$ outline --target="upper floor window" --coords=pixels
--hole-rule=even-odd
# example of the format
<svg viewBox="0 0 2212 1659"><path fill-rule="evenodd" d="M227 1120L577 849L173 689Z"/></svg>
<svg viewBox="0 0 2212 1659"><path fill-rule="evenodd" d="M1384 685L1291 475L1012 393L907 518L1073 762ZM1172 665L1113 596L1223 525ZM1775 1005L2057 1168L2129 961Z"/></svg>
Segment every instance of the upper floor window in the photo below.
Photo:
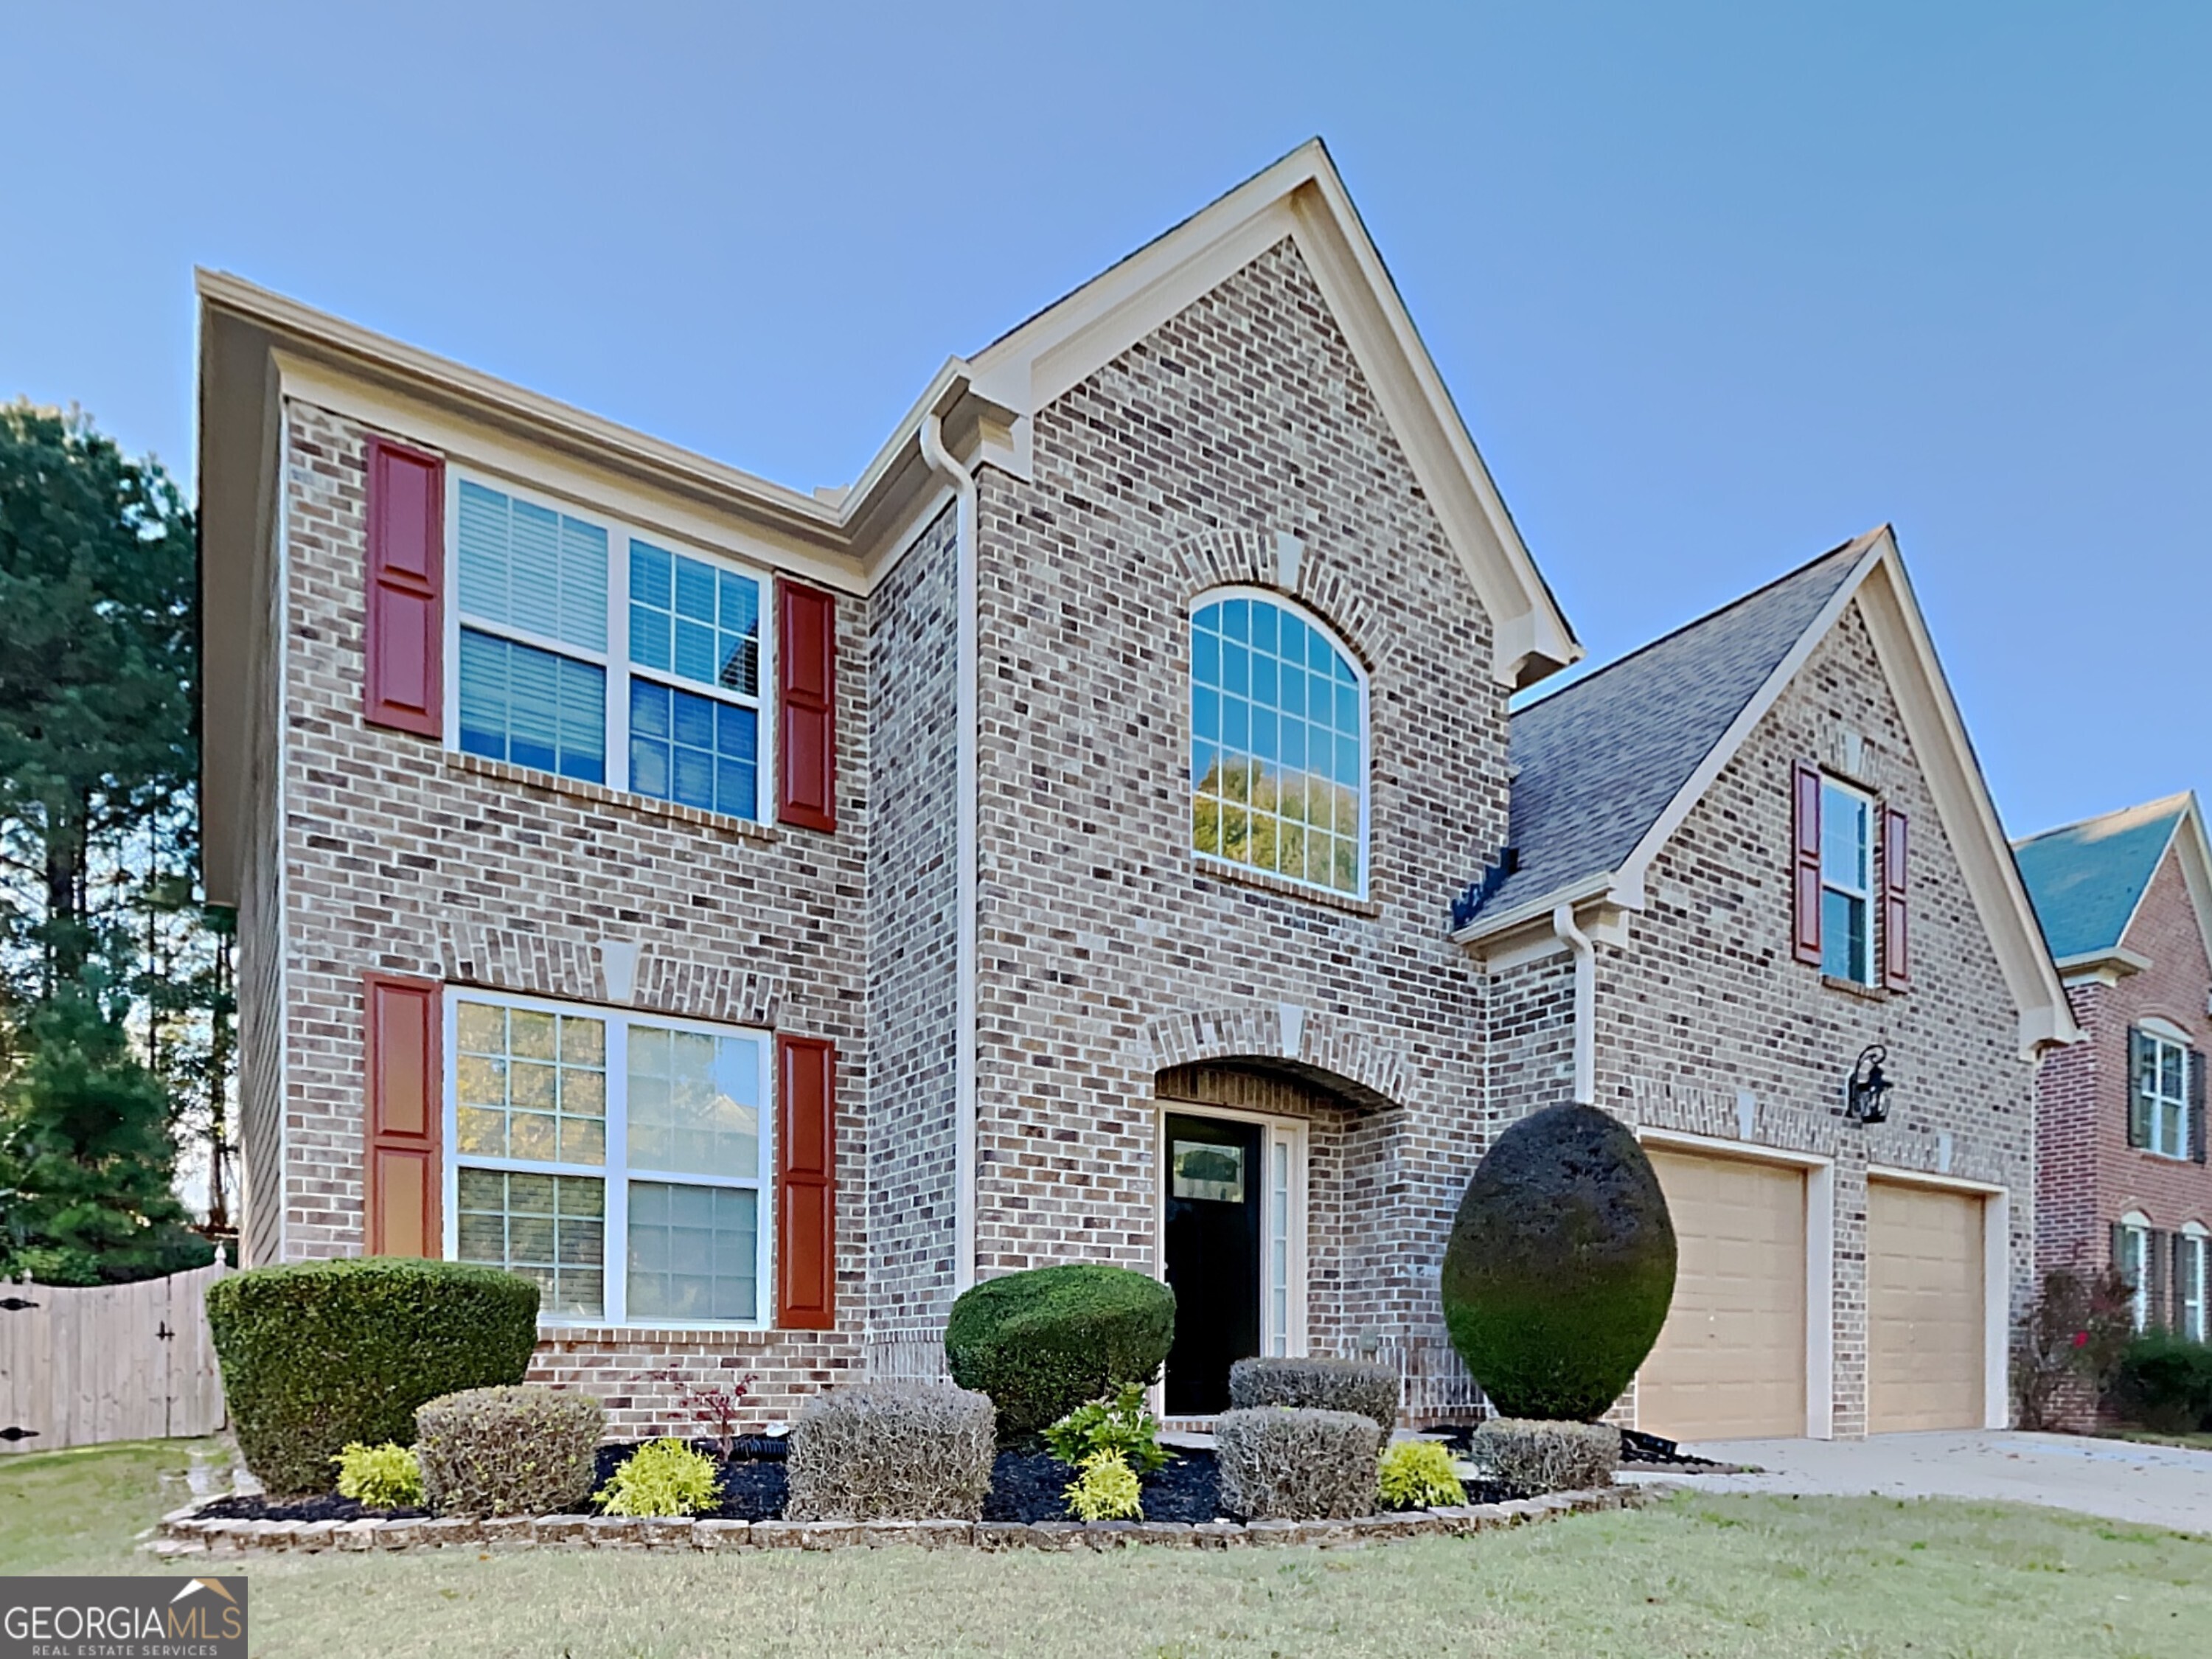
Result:
<svg viewBox="0 0 2212 1659"><path fill-rule="evenodd" d="M447 1223L448 1256L506 1267L538 1281L545 1318L763 1323L770 1248L763 1195L769 1045L764 1035L470 990L450 998Z"/></svg>
<svg viewBox="0 0 2212 1659"><path fill-rule="evenodd" d="M1874 983L1873 915L1874 803L1864 794L1829 777L1820 781L1820 941L1822 972L1827 975L1863 984Z"/></svg>
<svg viewBox="0 0 2212 1659"><path fill-rule="evenodd" d="M1364 678L1349 655L1320 624L1279 599L1258 592L1231 592L1206 602L1192 617L1193 843L1198 854L1345 894L1365 893L1367 707Z"/></svg>
<svg viewBox="0 0 2212 1659"><path fill-rule="evenodd" d="M2179 1158L2191 1157L2190 1095L2191 1053L2184 1042L2155 1030L2136 1028L2130 1030L2130 1091L2129 1127L2130 1144L2163 1156Z"/></svg>
<svg viewBox="0 0 2212 1659"><path fill-rule="evenodd" d="M761 764L761 582L750 574L464 478L459 484L454 529L459 579L455 666L459 741L462 750L742 818L758 817ZM626 544L620 583L611 581L614 548Z"/></svg>

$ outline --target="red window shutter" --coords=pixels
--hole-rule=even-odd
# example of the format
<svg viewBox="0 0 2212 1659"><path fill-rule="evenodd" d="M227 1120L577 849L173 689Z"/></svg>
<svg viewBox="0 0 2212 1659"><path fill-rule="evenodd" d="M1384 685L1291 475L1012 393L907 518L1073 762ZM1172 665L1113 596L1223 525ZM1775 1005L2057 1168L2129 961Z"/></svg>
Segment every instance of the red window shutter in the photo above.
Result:
<svg viewBox="0 0 2212 1659"><path fill-rule="evenodd" d="M367 1102L364 1131L367 1255L437 1257L442 1255L441 1155L441 987L435 982L372 973L365 977Z"/></svg>
<svg viewBox="0 0 2212 1659"><path fill-rule="evenodd" d="M1797 961L1816 966L1822 961L1820 830L1821 778L1816 766L1800 761L1793 766L1793 852L1792 880L1793 954Z"/></svg>
<svg viewBox="0 0 2212 1659"><path fill-rule="evenodd" d="M825 1039L780 1035L776 1040L778 1081L778 1188L776 1211L777 1323L787 1328L829 1330L835 1324L835 1046Z"/></svg>
<svg viewBox="0 0 2212 1659"><path fill-rule="evenodd" d="M1910 986L1908 902L1909 872L1907 817L1904 812L1885 808L1882 814L1881 946L1882 953L1882 983L1892 991L1904 991Z"/></svg>
<svg viewBox="0 0 2212 1659"><path fill-rule="evenodd" d="M444 462L434 456L373 437L368 451L368 532L364 714L368 722L434 738L441 734Z"/></svg>
<svg viewBox="0 0 2212 1659"><path fill-rule="evenodd" d="M836 602L831 593L783 580L778 584L778 817L781 822L824 831L836 830Z"/></svg>

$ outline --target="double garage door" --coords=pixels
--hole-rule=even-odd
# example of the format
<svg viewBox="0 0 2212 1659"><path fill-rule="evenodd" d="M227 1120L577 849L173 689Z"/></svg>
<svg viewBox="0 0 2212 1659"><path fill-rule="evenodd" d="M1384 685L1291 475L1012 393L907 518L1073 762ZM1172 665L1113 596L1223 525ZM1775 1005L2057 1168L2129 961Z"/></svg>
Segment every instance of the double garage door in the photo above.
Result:
<svg viewBox="0 0 2212 1659"><path fill-rule="evenodd" d="M1795 1166L1654 1148L1651 1159L1668 1198L1680 1248L1676 1293L1666 1327L1638 1378L1638 1422L1644 1430L1680 1440L1794 1437L1807 1433L1808 1280L1808 1173ZM1868 1257L1869 1431L1979 1426L1983 1421L1983 1200L1970 1194L1876 1181L1869 1184Z"/></svg>

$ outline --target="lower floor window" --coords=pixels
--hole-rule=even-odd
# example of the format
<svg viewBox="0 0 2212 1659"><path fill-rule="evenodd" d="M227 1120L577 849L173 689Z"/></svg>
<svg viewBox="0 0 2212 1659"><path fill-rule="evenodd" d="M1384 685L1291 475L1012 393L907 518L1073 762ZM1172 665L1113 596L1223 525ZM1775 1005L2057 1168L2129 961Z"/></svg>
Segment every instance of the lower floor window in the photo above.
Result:
<svg viewBox="0 0 2212 1659"><path fill-rule="evenodd" d="M760 1320L770 1247L761 1194L769 1153L765 1118L769 1045L763 1034L471 991L448 994L447 1101L448 1255L518 1272L540 1285L547 1319L753 1323Z"/></svg>
<svg viewBox="0 0 2212 1659"><path fill-rule="evenodd" d="M2177 1253L2181 1334L2197 1341L2212 1340L2212 1328L2208 1328L2207 1284L2208 1260L2208 1237L2203 1231L2192 1229L2180 1235Z"/></svg>
<svg viewBox="0 0 2212 1659"><path fill-rule="evenodd" d="M2130 1285L2132 1322L2138 1331L2147 1328L2151 1318L2150 1231L2148 1222L2132 1215L2123 1219L2117 1236L2118 1255L2114 1266Z"/></svg>

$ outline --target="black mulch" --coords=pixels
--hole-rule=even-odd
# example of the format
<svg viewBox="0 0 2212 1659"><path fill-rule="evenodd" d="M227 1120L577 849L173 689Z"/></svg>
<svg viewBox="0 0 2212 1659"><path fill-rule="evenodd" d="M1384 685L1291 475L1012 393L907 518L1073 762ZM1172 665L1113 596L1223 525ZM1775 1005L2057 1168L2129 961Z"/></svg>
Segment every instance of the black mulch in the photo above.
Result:
<svg viewBox="0 0 2212 1659"><path fill-rule="evenodd" d="M1048 1453L1016 1449L998 1453L982 1517L988 1521L1030 1522L1069 1519L1064 1492L1075 1473ZM1177 1449L1161 1469L1141 1476L1143 1516L1147 1521L1201 1523L1222 1517L1215 1456L1210 1450ZM779 1457L734 1458L726 1468L717 1506L697 1517L756 1521L781 1518L787 1495L786 1464ZM372 1510L352 1499L326 1495L276 1504L255 1496L218 1498L199 1511L208 1518L319 1521L418 1517L428 1512L420 1509ZM604 1445L597 1450L594 1491L605 1485L635 1446ZM1498 1503L1525 1494L1494 1482L1468 1482L1468 1503ZM698 1449L711 1452L711 1443L698 1443Z"/></svg>
<svg viewBox="0 0 2212 1659"><path fill-rule="evenodd" d="M1622 1463L1680 1469L1723 1469L1729 1467L1681 1451L1676 1442L1663 1437L1632 1430L1621 1430ZM1476 1425L1457 1425L1441 1427L1431 1432L1463 1455L1469 1452Z"/></svg>

